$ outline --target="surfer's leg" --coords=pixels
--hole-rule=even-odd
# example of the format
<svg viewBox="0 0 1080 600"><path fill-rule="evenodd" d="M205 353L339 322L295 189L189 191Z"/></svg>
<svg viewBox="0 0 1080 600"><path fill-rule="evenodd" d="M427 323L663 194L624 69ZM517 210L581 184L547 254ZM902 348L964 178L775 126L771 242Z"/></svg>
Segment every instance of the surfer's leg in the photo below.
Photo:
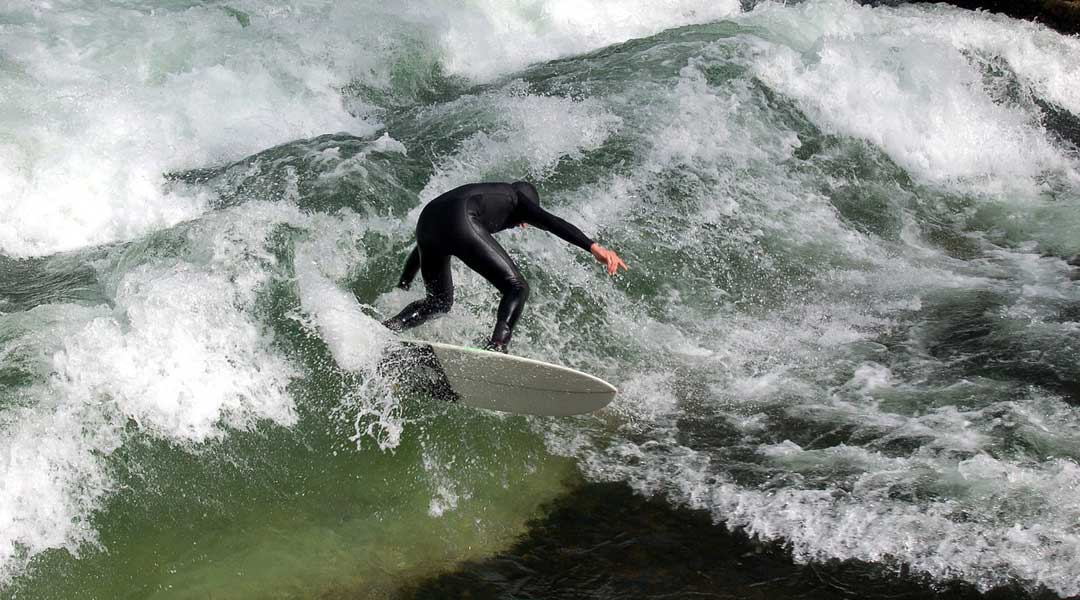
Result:
<svg viewBox="0 0 1080 600"><path fill-rule="evenodd" d="M419 246L414 246L407 259L397 286L401 289L408 290L420 267L420 261Z"/></svg>
<svg viewBox="0 0 1080 600"><path fill-rule="evenodd" d="M450 256L421 251L420 270L427 292L425 298L411 303L395 316L383 322L383 325L394 331L400 331L418 326L433 317L448 312L453 305L453 284L450 266Z"/></svg>
<svg viewBox="0 0 1080 600"><path fill-rule="evenodd" d="M476 226L472 242L463 246L456 255L469 267L481 275L502 293L502 298L498 308L495 326L487 348L506 353L514 328L522 313L529 294L529 286L505 250L498 244L490 234Z"/></svg>

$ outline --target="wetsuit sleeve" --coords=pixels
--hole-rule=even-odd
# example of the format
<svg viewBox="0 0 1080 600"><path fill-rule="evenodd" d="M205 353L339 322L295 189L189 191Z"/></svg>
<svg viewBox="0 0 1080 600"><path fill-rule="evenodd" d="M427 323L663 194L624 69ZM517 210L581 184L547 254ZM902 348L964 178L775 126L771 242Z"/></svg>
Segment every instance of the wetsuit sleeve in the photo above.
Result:
<svg viewBox="0 0 1080 600"><path fill-rule="evenodd" d="M546 211L536 203L526 198L519 198L519 208L523 217L522 221L551 233L569 243L589 251L594 242L579 229L575 226L561 218Z"/></svg>
<svg viewBox="0 0 1080 600"><path fill-rule="evenodd" d="M420 256L418 246L415 246L407 258L405 265L397 286L397 287L408 290L420 267Z"/></svg>

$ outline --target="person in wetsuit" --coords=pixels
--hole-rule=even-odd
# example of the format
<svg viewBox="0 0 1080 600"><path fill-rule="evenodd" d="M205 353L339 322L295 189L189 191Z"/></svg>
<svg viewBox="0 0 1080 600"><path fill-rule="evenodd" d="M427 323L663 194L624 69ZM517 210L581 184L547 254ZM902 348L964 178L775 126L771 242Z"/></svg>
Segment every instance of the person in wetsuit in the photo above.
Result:
<svg viewBox="0 0 1080 600"><path fill-rule="evenodd" d="M395 332L421 325L432 317L449 311L453 303L453 285L449 259L455 256L502 292L494 330L487 348L505 353L529 293L529 286L510 257L494 238L494 233L516 226L533 225L589 252L613 275L619 268L628 269L624 262L613 252L598 245L573 225L543 209L536 188L528 182L467 184L444 193L427 204L420 214L416 229L416 246L409 255L397 287L408 290L417 272L421 273L427 293L423 299L413 302L383 324Z"/></svg>

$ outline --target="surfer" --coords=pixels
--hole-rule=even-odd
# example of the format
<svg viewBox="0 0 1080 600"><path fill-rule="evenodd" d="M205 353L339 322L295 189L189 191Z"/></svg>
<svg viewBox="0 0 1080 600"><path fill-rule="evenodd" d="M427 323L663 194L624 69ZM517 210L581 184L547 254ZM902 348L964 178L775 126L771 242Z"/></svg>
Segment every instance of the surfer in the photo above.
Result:
<svg viewBox="0 0 1080 600"><path fill-rule="evenodd" d="M591 253L612 276L620 268L629 269L616 253L597 244L573 225L543 209L536 188L528 182L467 184L444 193L427 204L420 214L416 229L416 245L407 259L397 287L408 290L417 272L421 273L426 289L426 297L410 304L395 316L382 323L391 330L400 331L420 325L432 317L449 311L453 303L453 285L449 258L455 256L497 288L503 294L497 312L494 330L486 348L505 353L530 291L527 283L512 260L492 234L514 226L533 225Z"/></svg>

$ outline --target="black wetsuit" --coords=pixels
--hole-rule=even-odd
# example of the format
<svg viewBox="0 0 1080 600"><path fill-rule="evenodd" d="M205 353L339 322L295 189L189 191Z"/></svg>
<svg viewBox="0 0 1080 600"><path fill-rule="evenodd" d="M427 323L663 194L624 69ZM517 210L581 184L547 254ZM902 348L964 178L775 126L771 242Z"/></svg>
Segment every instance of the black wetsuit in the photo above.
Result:
<svg viewBox="0 0 1080 600"><path fill-rule="evenodd" d="M497 243L492 234L523 223L551 232L566 241L588 251L594 242L573 225L541 208L535 187L525 182L511 183L482 183L465 185L449 191L432 200L421 212L416 229L417 245L407 259L398 287L407 289L419 269L426 285L427 297L410 304L397 315L383 323L392 330L398 331L422 324L434 315L447 312L453 304L453 286L449 258L456 257L493 284L503 294L489 348L505 351L529 294L529 286L503 248Z"/></svg>

